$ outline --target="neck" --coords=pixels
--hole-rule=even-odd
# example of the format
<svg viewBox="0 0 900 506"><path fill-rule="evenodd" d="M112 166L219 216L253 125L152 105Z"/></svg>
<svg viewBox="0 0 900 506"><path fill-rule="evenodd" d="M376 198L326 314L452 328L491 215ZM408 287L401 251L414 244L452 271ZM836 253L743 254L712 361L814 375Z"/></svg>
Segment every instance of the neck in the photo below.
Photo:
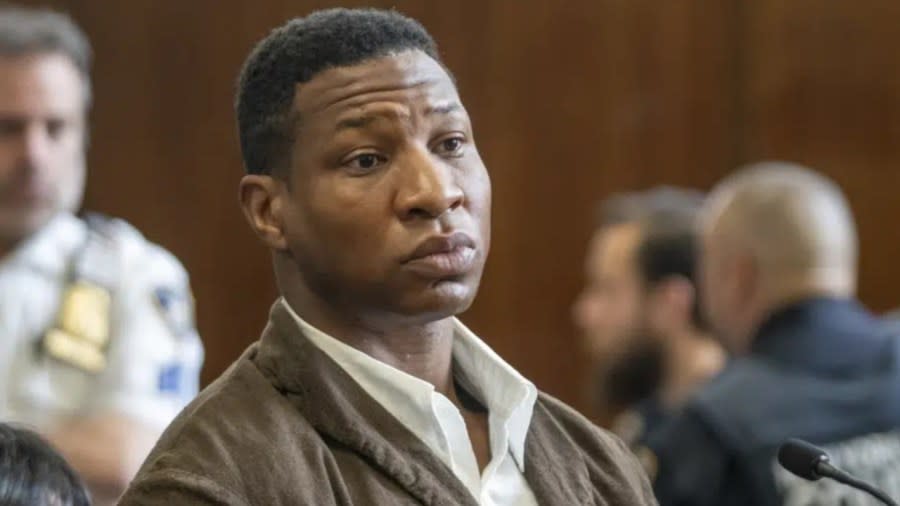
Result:
<svg viewBox="0 0 900 506"><path fill-rule="evenodd" d="M385 331L373 331L361 328L342 333L341 337L331 334L347 344L388 365L429 383L438 391L454 401L456 397L453 385L452 365L453 327L452 321L448 318L427 325L397 326Z"/></svg>
<svg viewBox="0 0 900 506"><path fill-rule="evenodd" d="M669 341L673 344L667 356L666 373L661 392L661 401L670 409L674 409L683 404L694 391L720 371L725 364L726 358L724 350L707 334L690 328Z"/></svg>
<svg viewBox="0 0 900 506"><path fill-rule="evenodd" d="M816 297L851 297L855 295L856 287L856 275L855 270L844 268L819 268L792 275L788 274L773 275L771 280L764 284L764 298L767 302L766 309L770 310L796 301Z"/></svg>
<svg viewBox="0 0 900 506"><path fill-rule="evenodd" d="M750 348L752 340L761 325L773 314L785 306L808 299L821 297L848 298L855 296L856 284L855 273L848 269L818 269L794 275L787 274L775 275L764 285L758 303L747 305L756 308L751 313L741 337L743 343L742 352Z"/></svg>
<svg viewBox="0 0 900 506"><path fill-rule="evenodd" d="M292 309L304 320L321 331L385 364L432 384L436 390L457 403L457 396L453 385L452 366L452 354L454 327L451 317L424 323L397 322L387 318L360 318L358 313L348 314L333 307L304 289L282 289L283 296Z"/></svg>
<svg viewBox="0 0 900 506"><path fill-rule="evenodd" d="M774 271L762 281L761 288L753 300L744 304L748 309L744 312L739 324L734 326L729 340L732 351L738 354L746 353L752 345L753 338L761 325L774 313L787 305L809 299L821 297L850 298L856 294L856 273L851 269L827 268L811 269L798 273L792 273L781 271Z"/></svg>

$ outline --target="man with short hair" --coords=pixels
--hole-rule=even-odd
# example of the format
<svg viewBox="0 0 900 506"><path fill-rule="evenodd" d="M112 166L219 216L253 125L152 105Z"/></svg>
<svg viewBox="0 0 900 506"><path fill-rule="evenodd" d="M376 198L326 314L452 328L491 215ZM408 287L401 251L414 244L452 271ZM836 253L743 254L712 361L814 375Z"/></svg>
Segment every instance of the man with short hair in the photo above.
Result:
<svg viewBox="0 0 900 506"><path fill-rule="evenodd" d="M900 493L900 431L900 339L855 299L858 246L853 218L841 188L824 176L806 168L780 161L752 165L721 181L712 192L701 216L701 286L705 312L716 333L735 358L722 374L696 394L679 416L650 439L659 461L656 489L661 505L691 506L864 504L868 500L841 484L812 484L791 475L774 461L777 449L787 438L802 438L831 450L833 463L884 488L896 498Z"/></svg>
<svg viewBox="0 0 900 506"><path fill-rule="evenodd" d="M72 214L80 207L84 187L88 112L91 102L90 47L85 36L69 18L53 12L0 5L0 372L0 419L22 423L35 428L65 455L91 486L97 504L116 498L125 488L163 429L196 392L202 349L193 324L192 304L186 272L176 259L125 222L95 215L82 219Z"/></svg>
<svg viewBox="0 0 900 506"><path fill-rule="evenodd" d="M591 241L586 261L586 284L573 309L574 322L581 329L594 363L595 399L600 420L632 446L638 445L686 401L692 393L720 370L725 360L723 349L709 333L699 311L695 272L696 248L695 220L703 200L701 192L671 187L660 187L644 191L616 195L602 202L597 228Z"/></svg>
<svg viewBox="0 0 900 506"><path fill-rule="evenodd" d="M236 108L246 174L240 184L241 206L254 232L271 250L280 294L261 339L181 413L163 436L121 502L125 505L180 504L567 505L582 504L655 505L641 468L624 445L530 383L454 317L473 303L490 243L490 179L477 151L469 117L427 31L417 22L392 11L334 9L291 20L274 31L255 48L242 70Z"/></svg>

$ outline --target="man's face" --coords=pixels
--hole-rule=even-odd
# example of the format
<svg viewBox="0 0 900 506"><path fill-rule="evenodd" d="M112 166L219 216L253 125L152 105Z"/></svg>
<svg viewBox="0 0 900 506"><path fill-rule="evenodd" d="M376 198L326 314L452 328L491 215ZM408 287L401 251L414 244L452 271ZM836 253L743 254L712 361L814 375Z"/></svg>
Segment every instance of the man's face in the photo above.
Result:
<svg viewBox="0 0 900 506"><path fill-rule="evenodd" d="M643 289L635 258L641 235L640 227L636 224L621 224L601 228L594 235L589 246L586 262L586 284L575 305L573 313L575 322L584 335L588 349L597 363L612 360L622 355L639 333L643 332L645 319L642 313Z"/></svg>
<svg viewBox="0 0 900 506"><path fill-rule="evenodd" d="M357 65L326 70L296 89L294 108L299 117L283 206L286 253L292 258L309 289L323 299L364 317L398 317L426 322L454 315L468 308L475 297L490 244L490 180L476 148L469 118L447 73L437 62L420 51L409 51Z"/></svg>
<svg viewBox="0 0 900 506"><path fill-rule="evenodd" d="M47 53L12 57L0 56L0 244L14 244L35 232L59 211L76 209L83 194L85 171L85 135L86 91L83 79L74 65L63 55Z"/></svg>

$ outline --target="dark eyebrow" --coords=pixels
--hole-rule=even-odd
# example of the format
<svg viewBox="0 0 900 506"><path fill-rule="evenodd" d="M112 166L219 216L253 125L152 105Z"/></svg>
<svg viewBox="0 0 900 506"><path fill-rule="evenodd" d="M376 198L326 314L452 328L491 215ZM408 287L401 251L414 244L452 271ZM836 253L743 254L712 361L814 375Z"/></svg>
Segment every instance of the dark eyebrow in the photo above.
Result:
<svg viewBox="0 0 900 506"><path fill-rule="evenodd" d="M340 120L336 126L336 130L339 131L347 129L359 129L364 128L375 120L375 116L357 116Z"/></svg>
<svg viewBox="0 0 900 506"><path fill-rule="evenodd" d="M454 103L443 104L435 106L430 106L425 109L425 115L439 114L443 115L447 115L461 110L462 106L457 102L452 102Z"/></svg>
<svg viewBox="0 0 900 506"><path fill-rule="evenodd" d="M335 128L338 131L349 129L361 129L366 127L384 115L376 114L366 114L368 115L353 116L339 120ZM427 107L424 111L424 115L448 115L462 110L462 106L457 102L450 103Z"/></svg>
<svg viewBox="0 0 900 506"><path fill-rule="evenodd" d="M0 130L6 133L10 133L13 131L19 132L24 131L27 127L28 119L22 116L14 115L8 115L0 114Z"/></svg>
<svg viewBox="0 0 900 506"><path fill-rule="evenodd" d="M335 128L339 131L347 129L360 129L365 128L375 121L387 119L388 120L396 120L405 121L409 118L407 110L392 108L380 108L370 111L361 111L354 114L349 114L345 117L339 120Z"/></svg>

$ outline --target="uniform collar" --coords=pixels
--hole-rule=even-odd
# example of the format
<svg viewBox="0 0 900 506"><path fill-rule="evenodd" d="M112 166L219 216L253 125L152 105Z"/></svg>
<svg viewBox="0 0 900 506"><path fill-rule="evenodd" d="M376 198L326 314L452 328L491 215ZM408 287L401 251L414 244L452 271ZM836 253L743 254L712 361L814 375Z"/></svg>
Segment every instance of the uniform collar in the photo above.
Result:
<svg viewBox="0 0 900 506"><path fill-rule="evenodd" d="M38 231L23 242L4 259L0 259L0 266L13 265L34 269L52 275L58 275L68 268L70 254L82 244L85 238L86 228L83 222L69 212L60 212L49 221Z"/></svg>

